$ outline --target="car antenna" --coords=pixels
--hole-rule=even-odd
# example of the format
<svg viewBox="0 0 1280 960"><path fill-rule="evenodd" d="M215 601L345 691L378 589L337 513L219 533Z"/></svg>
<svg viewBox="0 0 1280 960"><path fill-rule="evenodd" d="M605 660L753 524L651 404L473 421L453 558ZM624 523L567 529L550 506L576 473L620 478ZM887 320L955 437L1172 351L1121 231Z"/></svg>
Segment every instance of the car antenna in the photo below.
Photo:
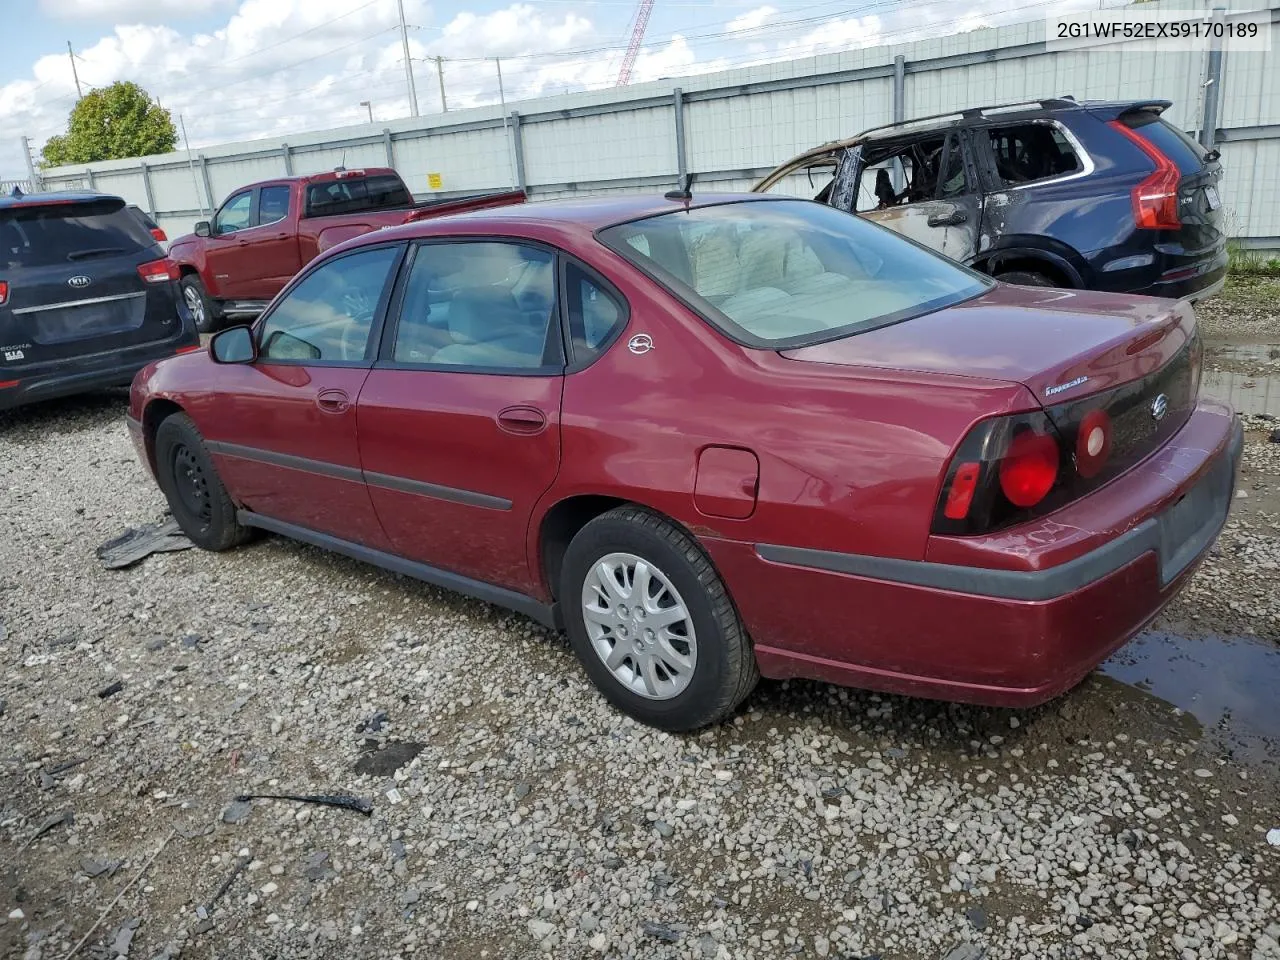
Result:
<svg viewBox="0 0 1280 960"><path fill-rule="evenodd" d="M19 186L15 185L12 190L11 197L15 199L20 198L25 195Z"/></svg>
<svg viewBox="0 0 1280 960"><path fill-rule="evenodd" d="M693 174L687 173L681 176L680 183L678 187L665 193L664 198L671 200L679 200L688 201L692 200L691 185L693 178Z"/></svg>
<svg viewBox="0 0 1280 960"><path fill-rule="evenodd" d="M339 166L335 170L335 172L346 172L345 161L345 156L346 150L344 147L342 155Z"/></svg>

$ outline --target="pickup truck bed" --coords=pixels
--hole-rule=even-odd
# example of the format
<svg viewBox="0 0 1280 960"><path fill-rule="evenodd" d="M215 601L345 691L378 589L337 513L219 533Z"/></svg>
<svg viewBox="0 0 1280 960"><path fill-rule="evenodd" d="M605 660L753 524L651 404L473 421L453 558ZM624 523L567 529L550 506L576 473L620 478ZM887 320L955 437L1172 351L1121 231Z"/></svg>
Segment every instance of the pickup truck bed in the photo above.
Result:
<svg viewBox="0 0 1280 960"><path fill-rule="evenodd" d="M182 295L202 331L214 330L220 320L259 313L300 269L325 250L355 236L407 222L489 207L521 203L527 199L523 191L496 192L468 197L415 202L400 176L391 168L371 168L261 181L236 190L224 201L211 221L197 223L195 232L172 241L168 256L180 266Z"/></svg>

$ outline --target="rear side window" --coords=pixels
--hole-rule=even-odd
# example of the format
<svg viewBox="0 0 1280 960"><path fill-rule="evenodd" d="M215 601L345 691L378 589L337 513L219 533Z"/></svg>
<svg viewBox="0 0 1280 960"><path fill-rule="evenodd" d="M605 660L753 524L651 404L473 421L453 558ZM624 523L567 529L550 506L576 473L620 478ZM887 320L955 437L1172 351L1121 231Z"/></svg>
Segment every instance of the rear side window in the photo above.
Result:
<svg viewBox="0 0 1280 960"><path fill-rule="evenodd" d="M1068 140L1056 125L1049 123L1029 123L1024 124L990 128L987 132L998 176L1005 184L1014 185L1034 182L1067 175L1083 169L1082 164Z"/></svg>
<svg viewBox="0 0 1280 960"><path fill-rule="evenodd" d="M1125 125L1138 132L1176 165L1184 175L1199 173L1203 166L1205 150L1181 130L1156 115L1144 111L1140 113L1127 115L1120 118Z"/></svg>
<svg viewBox="0 0 1280 960"><path fill-rule="evenodd" d="M622 300L575 263L569 263L566 268L566 286L569 324L575 364L588 362L608 344L627 319L627 310Z"/></svg>
<svg viewBox="0 0 1280 960"><path fill-rule="evenodd" d="M263 187L260 191L258 225L265 225L277 222L285 218L289 211L290 188L286 185Z"/></svg>
<svg viewBox="0 0 1280 960"><path fill-rule="evenodd" d="M412 205L412 198L402 181L397 177L390 175L376 175L367 177L328 181L310 185L306 194L306 216L311 217L333 215Z"/></svg>
<svg viewBox="0 0 1280 960"><path fill-rule="evenodd" d="M156 242L143 224L127 210L120 198L104 198L80 202L37 205L0 210L0 267L8 268L49 266L133 253L152 247Z"/></svg>

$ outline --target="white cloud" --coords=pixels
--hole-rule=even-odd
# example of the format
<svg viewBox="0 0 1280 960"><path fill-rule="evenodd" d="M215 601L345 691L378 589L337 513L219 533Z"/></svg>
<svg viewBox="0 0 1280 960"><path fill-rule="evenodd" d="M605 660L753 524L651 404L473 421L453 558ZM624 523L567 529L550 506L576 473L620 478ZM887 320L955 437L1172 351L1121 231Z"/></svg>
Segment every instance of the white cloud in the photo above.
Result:
<svg viewBox="0 0 1280 960"><path fill-rule="evenodd" d="M736 32L755 29L763 25L777 14L776 8L766 5L752 10L729 21L726 26L727 31Z"/></svg>
<svg viewBox="0 0 1280 960"><path fill-rule="evenodd" d="M113 22L161 22L178 17L202 14L219 7L230 6L235 0L40 0L39 8L42 13L60 19L91 20L103 20Z"/></svg>

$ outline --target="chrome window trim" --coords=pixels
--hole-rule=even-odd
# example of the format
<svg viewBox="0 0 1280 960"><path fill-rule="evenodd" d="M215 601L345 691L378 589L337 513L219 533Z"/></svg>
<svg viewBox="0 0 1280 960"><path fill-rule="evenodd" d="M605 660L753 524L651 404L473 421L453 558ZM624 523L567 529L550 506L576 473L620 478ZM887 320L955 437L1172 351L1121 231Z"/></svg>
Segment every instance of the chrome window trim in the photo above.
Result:
<svg viewBox="0 0 1280 960"><path fill-rule="evenodd" d="M57 303L45 305L16 308L11 311L14 315L21 315L47 311L124 300L143 298L147 296L146 291L125 294L105 296Z"/></svg>

